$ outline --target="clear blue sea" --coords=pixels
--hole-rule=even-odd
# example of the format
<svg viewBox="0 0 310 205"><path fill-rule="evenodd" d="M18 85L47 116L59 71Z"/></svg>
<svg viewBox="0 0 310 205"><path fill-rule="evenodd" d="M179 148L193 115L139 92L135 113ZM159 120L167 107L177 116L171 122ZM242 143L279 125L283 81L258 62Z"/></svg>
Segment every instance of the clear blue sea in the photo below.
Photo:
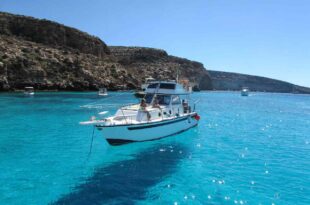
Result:
<svg viewBox="0 0 310 205"><path fill-rule="evenodd" d="M94 92L80 93L47 93L41 92L32 97L25 97L19 93L0 93L0 205L39 204L135 204L139 205L150 204L170 205L193 204L215 204L310 205L310 95L275 94L265 93L253 93L248 97L241 97L239 92L202 92L193 94L192 99L201 99L197 109L201 117L199 125L189 131L157 141L130 144L113 148L107 144L99 131L95 131L91 155L89 153L93 128L77 124L102 110L108 110L111 114L122 104L137 102L131 93L114 92L106 99L98 98ZM92 103L90 106L80 107Z"/></svg>

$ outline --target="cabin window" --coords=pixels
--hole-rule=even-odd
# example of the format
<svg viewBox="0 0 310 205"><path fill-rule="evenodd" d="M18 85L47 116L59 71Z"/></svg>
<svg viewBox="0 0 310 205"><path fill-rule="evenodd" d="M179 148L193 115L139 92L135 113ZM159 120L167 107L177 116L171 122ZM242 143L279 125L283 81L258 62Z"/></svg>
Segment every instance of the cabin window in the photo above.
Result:
<svg viewBox="0 0 310 205"><path fill-rule="evenodd" d="M159 83L153 83L155 84L151 84L147 87L150 88L157 88L158 84Z"/></svg>
<svg viewBox="0 0 310 205"><path fill-rule="evenodd" d="M175 88L175 84L161 83L160 85L160 89L170 89L174 90Z"/></svg>
<svg viewBox="0 0 310 205"><path fill-rule="evenodd" d="M157 99L159 104L162 105L169 105L170 103L170 96L168 95L157 95Z"/></svg>
<svg viewBox="0 0 310 205"><path fill-rule="evenodd" d="M145 97L146 103L149 104L151 103L153 98L154 94L146 94Z"/></svg>
<svg viewBox="0 0 310 205"><path fill-rule="evenodd" d="M175 95L173 96L172 97L172 104L174 105L181 104L181 101L179 96Z"/></svg>

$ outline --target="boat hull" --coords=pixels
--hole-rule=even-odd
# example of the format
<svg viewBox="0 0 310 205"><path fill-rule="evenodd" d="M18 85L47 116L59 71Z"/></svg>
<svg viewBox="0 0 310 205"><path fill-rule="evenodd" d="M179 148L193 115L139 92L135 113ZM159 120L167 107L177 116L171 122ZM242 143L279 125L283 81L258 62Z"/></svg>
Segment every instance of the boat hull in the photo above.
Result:
<svg viewBox="0 0 310 205"><path fill-rule="evenodd" d="M118 145L133 142L138 142L155 140L166 137L174 135L187 130L197 125L199 121L195 117L195 115L190 115L188 116L176 118L172 120L164 120L160 122L145 123L138 125L111 126L103 126L97 125L97 128L102 131L103 135L110 145Z"/></svg>
<svg viewBox="0 0 310 205"><path fill-rule="evenodd" d="M242 91L241 94L241 96L248 96L250 94L248 92Z"/></svg>
<svg viewBox="0 0 310 205"><path fill-rule="evenodd" d="M34 95L34 92L24 92L24 96L25 95L31 96Z"/></svg>

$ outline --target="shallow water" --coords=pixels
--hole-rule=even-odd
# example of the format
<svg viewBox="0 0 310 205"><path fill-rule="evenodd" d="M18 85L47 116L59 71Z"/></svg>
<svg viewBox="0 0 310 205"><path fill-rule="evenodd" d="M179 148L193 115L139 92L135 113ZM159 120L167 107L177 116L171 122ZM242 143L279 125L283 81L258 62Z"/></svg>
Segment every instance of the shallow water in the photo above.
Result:
<svg viewBox="0 0 310 205"><path fill-rule="evenodd" d="M310 204L310 95L253 93L248 97L242 97L236 92L207 92L195 93L192 98L201 100L197 109L201 117L199 126L175 136L156 141L136 143L115 147L108 146L98 130L95 135L91 153L88 158L93 127L81 126L77 122L89 119L90 116L106 109L112 114L120 104L138 102L130 93L115 92L105 99L96 97L96 93L38 93L33 97L25 97L21 94L4 93L0 94L0 204L209 204Z"/></svg>

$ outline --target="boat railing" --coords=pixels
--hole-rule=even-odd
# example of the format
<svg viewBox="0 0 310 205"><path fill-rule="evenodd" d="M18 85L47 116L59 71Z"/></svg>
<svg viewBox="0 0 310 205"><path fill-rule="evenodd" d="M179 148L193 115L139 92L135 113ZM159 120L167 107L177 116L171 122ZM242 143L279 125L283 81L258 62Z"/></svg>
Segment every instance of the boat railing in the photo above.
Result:
<svg viewBox="0 0 310 205"><path fill-rule="evenodd" d="M126 114L125 115L124 110L127 110L122 108L127 106L124 106L120 108L121 113L122 114L113 118L115 120L122 121L122 119L125 123L123 124L133 124L133 121L135 121L137 117L137 115L135 114ZM160 117L163 121L164 117L164 113L163 108L152 107L150 110L150 108L145 110L145 112L149 112L149 113L154 111L158 109L160 114ZM150 122L150 120L147 120L147 122ZM132 104L135 105L137 104Z"/></svg>
<svg viewBox="0 0 310 205"><path fill-rule="evenodd" d="M197 100L193 103L193 112L195 112L196 108L196 104L200 101L199 99Z"/></svg>
<svg viewBox="0 0 310 205"><path fill-rule="evenodd" d="M137 103L129 103L127 104L122 106L118 109L122 109L135 105L139 104Z"/></svg>
<svg viewBox="0 0 310 205"><path fill-rule="evenodd" d="M123 121L126 122L122 124L132 124L133 120L135 116L136 115L122 115L120 116L115 116L113 119L113 120L118 121Z"/></svg>

